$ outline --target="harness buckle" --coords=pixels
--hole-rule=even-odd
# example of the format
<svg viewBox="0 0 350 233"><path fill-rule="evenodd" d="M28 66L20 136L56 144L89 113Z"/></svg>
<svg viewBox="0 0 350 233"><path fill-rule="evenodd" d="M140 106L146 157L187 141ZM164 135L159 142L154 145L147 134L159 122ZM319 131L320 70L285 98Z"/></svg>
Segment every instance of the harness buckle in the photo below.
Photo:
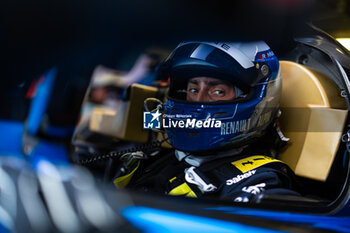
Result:
<svg viewBox="0 0 350 233"><path fill-rule="evenodd" d="M195 167L193 166L185 170L185 180L190 183L197 185L200 190L204 193L205 192L211 192L216 190L217 188L216 186L212 184L208 184L194 171Z"/></svg>

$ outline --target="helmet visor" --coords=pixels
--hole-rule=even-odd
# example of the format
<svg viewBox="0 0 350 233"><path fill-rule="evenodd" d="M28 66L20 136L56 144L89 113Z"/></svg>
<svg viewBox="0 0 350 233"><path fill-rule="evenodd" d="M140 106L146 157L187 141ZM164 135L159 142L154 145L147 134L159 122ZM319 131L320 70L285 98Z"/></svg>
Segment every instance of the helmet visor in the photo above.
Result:
<svg viewBox="0 0 350 233"><path fill-rule="evenodd" d="M244 61L243 56L239 50L232 48L231 49L230 53L209 44L190 43L179 47L174 51L168 60L168 74L171 80L169 96L176 98L180 90L187 90L187 85L190 79L197 77L209 77L218 79L224 82L229 83L243 92L248 93L252 86L260 80L259 73L254 64L245 57Z"/></svg>

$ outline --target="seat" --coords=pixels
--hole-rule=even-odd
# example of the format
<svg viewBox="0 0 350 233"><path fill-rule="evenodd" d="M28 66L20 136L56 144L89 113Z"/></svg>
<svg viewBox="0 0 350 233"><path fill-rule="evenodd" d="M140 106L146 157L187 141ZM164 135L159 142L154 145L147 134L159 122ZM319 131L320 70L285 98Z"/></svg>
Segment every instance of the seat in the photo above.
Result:
<svg viewBox="0 0 350 233"><path fill-rule="evenodd" d="M320 181L326 181L339 146L347 115L348 110L345 98L340 95L340 90L332 80L323 73L291 61L280 61L280 65L282 78L282 91L280 104L282 112L280 119L280 126L282 131L290 140L289 145L285 151L281 153L279 158L290 166L296 175Z"/></svg>

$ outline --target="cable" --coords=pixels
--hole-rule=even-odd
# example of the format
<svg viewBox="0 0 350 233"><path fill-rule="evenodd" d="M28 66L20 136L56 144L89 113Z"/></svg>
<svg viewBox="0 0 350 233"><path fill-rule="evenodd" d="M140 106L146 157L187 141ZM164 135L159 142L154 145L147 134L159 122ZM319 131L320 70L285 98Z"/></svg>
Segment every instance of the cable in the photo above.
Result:
<svg viewBox="0 0 350 233"><path fill-rule="evenodd" d="M155 148L160 147L162 143L168 140L168 138L163 138L162 140L158 140L138 146L133 147L119 151L113 151L107 154L103 155L96 156L92 158L76 161L74 162L81 165L87 165L93 163L98 162L102 160L109 159L113 159L117 158L118 159L123 155L127 153L129 153L137 151L141 151L146 152L143 150L149 150Z"/></svg>

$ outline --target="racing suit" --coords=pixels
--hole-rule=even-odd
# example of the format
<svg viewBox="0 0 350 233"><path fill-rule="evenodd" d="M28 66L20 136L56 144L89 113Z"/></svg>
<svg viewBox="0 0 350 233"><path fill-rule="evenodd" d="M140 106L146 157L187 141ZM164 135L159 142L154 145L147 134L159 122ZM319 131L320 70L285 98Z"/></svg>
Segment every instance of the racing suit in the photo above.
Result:
<svg viewBox="0 0 350 233"><path fill-rule="evenodd" d="M218 158L214 156L203 159L203 157L197 157L179 151L175 151L175 155L171 153L160 158L148 165L138 163L136 168L126 176L119 177L114 180L115 186L125 186L125 183L120 185L127 176L130 181L127 186L131 188L147 192L162 194L174 195L198 198L201 197L217 197L237 202L246 202L253 201L262 193L276 194L299 195L295 190L297 186L293 179L294 175L288 166L281 161L262 155L248 155L243 154L232 156L222 156ZM129 175L133 175L132 179Z"/></svg>

